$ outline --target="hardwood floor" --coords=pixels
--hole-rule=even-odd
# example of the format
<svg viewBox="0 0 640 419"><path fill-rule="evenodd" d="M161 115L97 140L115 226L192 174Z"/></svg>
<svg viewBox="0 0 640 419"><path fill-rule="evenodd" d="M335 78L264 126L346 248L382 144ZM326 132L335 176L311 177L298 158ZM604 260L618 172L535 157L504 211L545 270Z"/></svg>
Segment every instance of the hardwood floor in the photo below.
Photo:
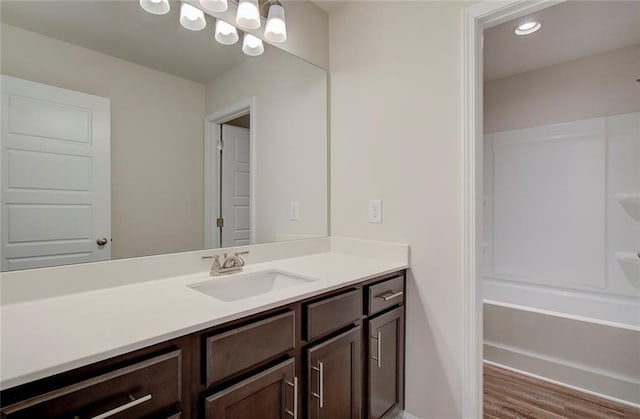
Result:
<svg viewBox="0 0 640 419"><path fill-rule="evenodd" d="M492 365L484 364L484 419L549 418L570 418L574 419L609 418L627 418L640 419L640 410L564 387L519 374Z"/></svg>

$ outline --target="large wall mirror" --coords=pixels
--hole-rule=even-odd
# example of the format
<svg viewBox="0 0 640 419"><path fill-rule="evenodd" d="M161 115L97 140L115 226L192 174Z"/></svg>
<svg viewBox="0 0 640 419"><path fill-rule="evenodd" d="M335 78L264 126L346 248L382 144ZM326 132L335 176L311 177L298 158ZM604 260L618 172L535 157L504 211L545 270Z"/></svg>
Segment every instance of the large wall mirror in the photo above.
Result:
<svg viewBox="0 0 640 419"><path fill-rule="evenodd" d="M179 25L179 3L173 3L169 14L158 16L144 12L135 1L1 1L2 140L0 173L1 189L1 258L4 271L315 237L327 236L327 72L267 43L263 54L252 58L242 53L240 44L224 46L214 41L211 17L204 31L190 31Z"/></svg>

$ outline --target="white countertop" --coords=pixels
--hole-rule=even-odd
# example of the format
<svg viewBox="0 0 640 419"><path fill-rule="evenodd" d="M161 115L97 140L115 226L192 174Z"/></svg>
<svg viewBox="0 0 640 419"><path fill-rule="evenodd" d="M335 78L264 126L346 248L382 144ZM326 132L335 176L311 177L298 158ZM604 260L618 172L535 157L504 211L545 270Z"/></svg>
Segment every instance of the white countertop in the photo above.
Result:
<svg viewBox="0 0 640 419"><path fill-rule="evenodd" d="M2 328L0 388L5 389L86 365L266 310L408 267L401 262L334 253L321 253L312 255L248 265L244 268L244 273L275 269L318 279L305 284L232 302L223 302L186 286L214 278L206 272L156 280L3 306L0 312L0 320Z"/></svg>

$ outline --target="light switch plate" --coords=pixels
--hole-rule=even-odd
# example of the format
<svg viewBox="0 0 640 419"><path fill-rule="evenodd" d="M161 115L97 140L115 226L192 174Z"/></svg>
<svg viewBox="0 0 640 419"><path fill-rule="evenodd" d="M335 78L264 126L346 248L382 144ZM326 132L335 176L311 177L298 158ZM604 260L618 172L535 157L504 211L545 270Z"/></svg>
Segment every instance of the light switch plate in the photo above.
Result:
<svg viewBox="0 0 640 419"><path fill-rule="evenodd" d="M290 201L289 204L289 220L294 221L298 221L300 218L300 202L296 201Z"/></svg>
<svg viewBox="0 0 640 419"><path fill-rule="evenodd" d="M369 223L382 223L382 200L370 200L368 207L368 219Z"/></svg>

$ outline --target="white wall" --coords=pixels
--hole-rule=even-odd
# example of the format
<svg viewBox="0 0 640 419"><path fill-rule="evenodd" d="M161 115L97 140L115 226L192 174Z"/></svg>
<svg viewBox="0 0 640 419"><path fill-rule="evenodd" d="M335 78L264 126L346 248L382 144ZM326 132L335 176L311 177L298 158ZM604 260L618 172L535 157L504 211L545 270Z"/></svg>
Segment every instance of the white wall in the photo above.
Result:
<svg viewBox="0 0 640 419"><path fill-rule="evenodd" d="M112 258L130 257L200 249L203 245L203 125L205 98L204 85L180 78L8 25L2 23L2 74L105 97L111 99L111 177L112 235L113 239Z"/></svg>
<svg viewBox="0 0 640 419"><path fill-rule="evenodd" d="M289 54L268 46L265 54L247 61L223 74L207 85L206 104L207 115L221 110L254 96L256 101L255 121L256 143L255 182L256 218L255 233L256 243L266 243L285 239L324 236L328 234L327 219L328 186L327 181L327 77L325 71ZM291 222L288 210L290 201L301 202L300 220Z"/></svg>
<svg viewBox="0 0 640 419"><path fill-rule="evenodd" d="M622 114L640 111L640 83L635 81L640 75L640 44L619 49L487 82L484 87L484 132L487 133L606 116Z"/></svg>
<svg viewBox="0 0 640 419"><path fill-rule="evenodd" d="M461 50L461 11L469 4L464 2L388 2L348 2L330 11L331 115L331 235L406 242L411 245L411 266L407 291L406 410L417 417L433 419L461 418L462 365L463 361L462 217L461 198L462 191ZM367 223L367 203L368 199L382 199L383 224Z"/></svg>

